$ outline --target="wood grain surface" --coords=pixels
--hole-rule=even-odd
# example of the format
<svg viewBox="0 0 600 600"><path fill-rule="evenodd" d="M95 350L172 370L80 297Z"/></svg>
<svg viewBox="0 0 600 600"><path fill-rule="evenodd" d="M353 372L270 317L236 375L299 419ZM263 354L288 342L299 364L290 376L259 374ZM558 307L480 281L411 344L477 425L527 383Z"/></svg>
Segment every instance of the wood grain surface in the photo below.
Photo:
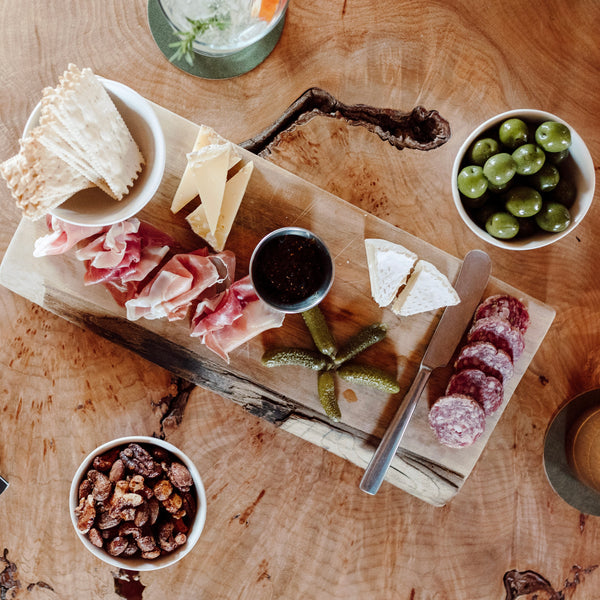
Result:
<svg viewBox="0 0 600 600"><path fill-rule="evenodd" d="M538 591L540 597L594 599L600 586L599 558L600 522L567 505L549 486L542 463L544 434L553 416L571 397L600 384L600 287L597 282L599 212L596 202L580 226L557 244L535 251L513 253L487 246L467 230L453 209L449 184L453 156L468 133L484 119L514 107L540 108L561 116L583 136L597 165L600 159L597 117L600 112L600 49L596 41L600 7L594 0L478 3L474 2L337 1L326 4L291 0L283 36L272 55L252 73L227 81L199 80L173 68L156 48L148 29L145 0L44 3L8 0L0 4L3 32L0 49L0 159L16 153L21 130L43 87L53 83L69 62L92 67L99 75L124 82L155 103L194 122L207 123L238 144L259 133L308 88L317 85L345 103L409 110L418 105L437 110L450 123L452 138L434 151L398 150L368 130L321 116L281 137L268 160L457 258L475 247L490 253L496 278L557 309L555 321L520 382L463 489L447 506L438 509L387 483L374 498L359 491L361 468L259 418L217 394L191 385L127 349L62 319L2 287L2 329L0 405L0 473L11 485L0 497L0 596L8 598L264 598L517 598ZM188 452L204 477L208 500L207 525L195 549L173 568L141 575L115 571L85 552L71 528L66 500L72 474L89 450L110 438L130 434L159 435ZM0 248L3 257L21 218L4 188Z"/></svg>

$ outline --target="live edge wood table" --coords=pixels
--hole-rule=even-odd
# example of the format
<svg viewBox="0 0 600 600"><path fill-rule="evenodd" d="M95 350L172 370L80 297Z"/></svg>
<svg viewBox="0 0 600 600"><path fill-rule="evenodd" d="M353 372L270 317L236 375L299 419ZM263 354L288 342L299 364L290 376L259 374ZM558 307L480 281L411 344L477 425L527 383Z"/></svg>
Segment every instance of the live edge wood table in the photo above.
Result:
<svg viewBox="0 0 600 600"><path fill-rule="evenodd" d="M289 204L307 190L329 207L335 246L342 250L341 221L412 244L454 276L462 258L472 247L488 251L493 265L491 289L517 290L540 309L544 325L534 332L529 356L504 409L465 475L423 497L390 479L373 498L359 491L361 452L338 452L343 440L363 430L365 446L376 442L401 395L386 397L380 419L364 410L376 396L341 404L352 422L340 431L329 429L312 398L299 419L265 409L276 405L247 401L249 386L218 387L248 354L233 354L231 371L222 363L223 377L194 382L180 369L159 367L150 347L126 348L124 330L87 318L78 326L52 313L68 305L70 321L79 313L63 301L71 289L46 271L53 304L35 296L36 268L19 276L35 286L14 291L1 287L0 473L11 485L0 497L0 598L374 598L597 598L600 594L599 520L567 504L550 486L543 467L544 436L553 418L574 395L600 386L600 286L597 282L599 210L595 203L574 233L546 249L512 253L484 244L464 227L452 204L449 183L453 156L470 130L490 116L511 108L540 108L563 117L584 137L596 164L600 164L600 50L596 41L600 7L595 0L545 3L408 2L394 0L320 3L291 0L281 41L265 62L248 74L229 80L204 80L183 73L167 62L149 34L146 0L48 3L7 0L0 7L3 30L0 55L0 160L17 152L20 133L44 86L52 84L70 61L134 88L177 123L206 123L239 145L269 128L303 92L317 86L347 106L363 105L409 113L417 106L438 113L449 126L448 136L427 150L391 145L370 128L350 126L348 119L317 115L279 136L260 159L254 186L277 181L279 195ZM208 500L207 524L195 549L174 567L143 574L112 569L85 551L72 530L66 501L71 478L82 457L103 441L129 434L158 435L190 454L204 478ZM26 228L4 186L0 246L3 260L16 250L8 244ZM405 391L433 321L422 322L421 346L399 349L401 384ZM340 264L341 281L364 276L365 264ZM347 325L335 325L342 338L357 325L346 305ZM175 184L176 164L172 161L163 193ZM274 378L268 383L279 399L285 395ZM380 314L372 308L360 308L361 319ZM249 199L260 197L265 188L249 188ZM16 264L32 265L25 248ZM324 304L328 316L336 320L336 306ZM311 385L302 381L297 394L308 392ZM301 337L300 327L286 330Z"/></svg>

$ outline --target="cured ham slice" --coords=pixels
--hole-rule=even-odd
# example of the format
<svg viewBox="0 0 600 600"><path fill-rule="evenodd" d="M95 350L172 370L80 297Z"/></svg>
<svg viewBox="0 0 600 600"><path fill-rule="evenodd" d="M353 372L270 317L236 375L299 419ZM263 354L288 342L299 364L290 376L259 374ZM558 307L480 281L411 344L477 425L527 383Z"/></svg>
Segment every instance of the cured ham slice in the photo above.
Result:
<svg viewBox="0 0 600 600"><path fill-rule="evenodd" d="M152 280L141 291L138 296L126 302L127 316L129 320L166 318L170 321L179 320L185 318L193 302L211 294L217 284L230 277L228 265L232 263L232 253L228 252L222 259L217 255L209 256L208 250L203 249L187 254L177 254L166 263ZM225 269L219 269L216 264L225 265Z"/></svg>
<svg viewBox="0 0 600 600"><path fill-rule="evenodd" d="M206 334L203 339L206 346L229 363L229 353L254 337L269 329L279 327L283 324L285 314L274 310L261 300L257 299L249 304L243 309L241 317L229 325L218 330L212 331Z"/></svg>
<svg viewBox="0 0 600 600"><path fill-rule="evenodd" d="M281 326L284 319L284 314L271 308L258 297L250 281L250 277L246 276L232 284L228 289L217 296L199 304L192 319L192 329L191 336L200 337L206 346L229 363L228 353L255 336L268 329Z"/></svg>
<svg viewBox="0 0 600 600"><path fill-rule="evenodd" d="M39 257L63 254L75 246L80 242L104 232L109 227L82 226L69 224L53 216L47 215L46 222L50 233L35 240L33 255Z"/></svg>

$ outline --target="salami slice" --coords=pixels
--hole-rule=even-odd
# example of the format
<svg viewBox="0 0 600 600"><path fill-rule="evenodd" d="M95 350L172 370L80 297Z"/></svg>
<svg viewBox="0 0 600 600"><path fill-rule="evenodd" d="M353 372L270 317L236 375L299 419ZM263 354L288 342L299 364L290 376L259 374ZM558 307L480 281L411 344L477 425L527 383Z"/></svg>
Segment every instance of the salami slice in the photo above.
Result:
<svg viewBox="0 0 600 600"><path fill-rule="evenodd" d="M460 448L470 445L480 437L485 428L485 412L481 405L471 397L465 395L455 394L442 397L436 400L429 412L429 423L440 443L453 448Z"/></svg>
<svg viewBox="0 0 600 600"><path fill-rule="evenodd" d="M503 318L495 316L483 318L475 321L468 334L467 338L469 342L476 342L480 341L492 343L497 348L504 351L515 361L521 356L524 348L524 337L520 330L512 326L509 321Z"/></svg>
<svg viewBox="0 0 600 600"><path fill-rule="evenodd" d="M530 321L530 316L524 304L519 300L512 296L504 294L490 296L477 307L474 317L476 321L480 319L491 317L498 317L506 319L511 325L519 330L523 335L527 331Z"/></svg>
<svg viewBox="0 0 600 600"><path fill-rule="evenodd" d="M503 384L512 377L514 370L512 361L510 357L505 351L498 349L491 343L482 341L467 344L461 349L454 366L456 371L472 368L479 369L487 375L497 377Z"/></svg>
<svg viewBox="0 0 600 600"><path fill-rule="evenodd" d="M465 395L473 398L482 405L486 416L494 413L502 403L503 399L503 386L501 381L495 377L487 375L479 369L466 369L454 374L449 381L446 391L446 395L450 396L455 395Z"/></svg>

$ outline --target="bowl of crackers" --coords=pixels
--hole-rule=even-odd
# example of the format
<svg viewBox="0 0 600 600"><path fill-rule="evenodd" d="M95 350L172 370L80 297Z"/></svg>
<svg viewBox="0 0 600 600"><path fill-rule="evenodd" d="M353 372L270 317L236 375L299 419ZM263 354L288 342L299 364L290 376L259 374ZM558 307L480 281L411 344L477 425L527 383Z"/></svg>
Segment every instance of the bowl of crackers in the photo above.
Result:
<svg viewBox="0 0 600 600"><path fill-rule="evenodd" d="M122 569L142 571L155 570L174 564L190 552L200 537L206 519L206 495L199 472L190 458L175 446L163 440L147 436L131 436L116 439L99 446L84 459L74 475L70 489L69 506L72 523L78 538L93 555L111 565Z"/></svg>
<svg viewBox="0 0 600 600"><path fill-rule="evenodd" d="M86 226L107 226L129 218L141 211L153 198L162 180L166 159L165 139L159 120L150 103L138 93L121 83L97 76L88 68L81 69L71 64L60 78L58 86L44 88L41 100L31 113L20 141L19 153L0 164L0 173L6 181L14 199L26 218L37 220L49 214L71 224Z"/></svg>

